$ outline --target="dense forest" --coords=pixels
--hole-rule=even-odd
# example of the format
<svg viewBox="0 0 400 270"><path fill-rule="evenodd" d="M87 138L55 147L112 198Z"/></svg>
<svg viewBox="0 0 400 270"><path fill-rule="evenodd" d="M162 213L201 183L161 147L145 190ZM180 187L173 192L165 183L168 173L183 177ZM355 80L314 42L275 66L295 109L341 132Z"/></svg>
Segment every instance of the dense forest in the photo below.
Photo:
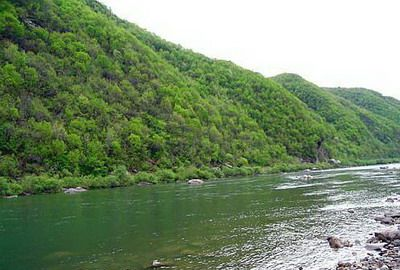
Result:
<svg viewBox="0 0 400 270"><path fill-rule="evenodd" d="M285 74L271 79L242 68L230 62L211 59L166 41L140 28L113 15L110 10L95 0L2 0L0 7L0 194L52 192L66 186L83 185L89 187L121 186L142 181L152 182L185 180L192 177L209 178L256 173L262 168L277 168L283 170L290 166L328 161L332 157L346 162L397 157L400 151L399 101L378 96L373 92L323 89L306 81L295 75Z"/></svg>

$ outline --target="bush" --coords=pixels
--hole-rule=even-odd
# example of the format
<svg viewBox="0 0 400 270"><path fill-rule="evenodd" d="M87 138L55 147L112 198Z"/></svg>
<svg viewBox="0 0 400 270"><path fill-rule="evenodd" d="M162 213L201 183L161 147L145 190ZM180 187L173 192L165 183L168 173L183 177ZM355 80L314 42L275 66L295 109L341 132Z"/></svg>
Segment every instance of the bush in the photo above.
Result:
<svg viewBox="0 0 400 270"><path fill-rule="evenodd" d="M0 177L0 196L8 196L21 194L23 190L21 185L15 182L9 182L6 178L2 177Z"/></svg>
<svg viewBox="0 0 400 270"><path fill-rule="evenodd" d="M181 181L190 180L188 179L198 178L198 172L197 168L196 168L192 166L188 167L179 167L176 171L177 179Z"/></svg>
<svg viewBox="0 0 400 270"><path fill-rule="evenodd" d="M155 175L152 174L147 172L140 172L134 175L134 182L138 183L140 182L144 182L157 183L158 181L158 180Z"/></svg>
<svg viewBox="0 0 400 270"><path fill-rule="evenodd" d="M0 157L0 174L4 176L16 178L20 173L20 171L18 167L19 166L18 162L16 158L12 156L2 156L4 157Z"/></svg>
<svg viewBox="0 0 400 270"><path fill-rule="evenodd" d="M126 167L127 166L121 165L115 168L113 172L113 176L115 176L118 183L118 186L128 186L130 183L130 179L129 174ZM107 180L111 180L112 184L114 181L114 179L111 179L111 178Z"/></svg>
<svg viewBox="0 0 400 270"><path fill-rule="evenodd" d="M177 176L172 170L168 169L162 169L156 172L156 176L160 182L165 182L169 183L174 182L177 180Z"/></svg>
<svg viewBox="0 0 400 270"><path fill-rule="evenodd" d="M54 178L49 177L49 176L44 175L42 176L27 176L23 179L22 184L23 190L26 192L34 194L47 193L56 193L61 191L62 189L62 182L60 179Z"/></svg>
<svg viewBox="0 0 400 270"><path fill-rule="evenodd" d="M207 167L203 167L203 168L197 170L197 174L198 178L205 179L211 179L216 177L212 169L211 169Z"/></svg>
<svg viewBox="0 0 400 270"><path fill-rule="evenodd" d="M71 188L80 186L86 188L88 188L83 181L82 177L65 177L61 179L61 183L62 187L67 188Z"/></svg>

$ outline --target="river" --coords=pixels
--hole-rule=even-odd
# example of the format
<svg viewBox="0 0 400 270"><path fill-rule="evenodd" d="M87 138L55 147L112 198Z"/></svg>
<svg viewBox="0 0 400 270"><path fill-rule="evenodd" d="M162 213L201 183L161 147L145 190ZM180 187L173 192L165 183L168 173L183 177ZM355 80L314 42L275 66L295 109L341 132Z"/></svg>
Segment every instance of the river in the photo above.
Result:
<svg viewBox="0 0 400 270"><path fill-rule="evenodd" d="M384 211L400 208L400 203L384 202L387 197L400 193L400 171L379 169L379 165L366 167L311 172L313 179L305 180L297 178L305 173L295 173L210 181L200 186L190 186L186 184L172 184L147 187L134 187L92 191L74 195L41 195L0 200L0 270L51 269L147 269L155 259L170 264L172 269L297 269L301 266L306 270L333 269L338 260L354 260L365 255L364 245L369 234L382 226L371 219ZM331 234L354 242L358 240L361 244L336 251L329 248L326 239ZM400 168L400 164L392 164L390 168Z"/></svg>

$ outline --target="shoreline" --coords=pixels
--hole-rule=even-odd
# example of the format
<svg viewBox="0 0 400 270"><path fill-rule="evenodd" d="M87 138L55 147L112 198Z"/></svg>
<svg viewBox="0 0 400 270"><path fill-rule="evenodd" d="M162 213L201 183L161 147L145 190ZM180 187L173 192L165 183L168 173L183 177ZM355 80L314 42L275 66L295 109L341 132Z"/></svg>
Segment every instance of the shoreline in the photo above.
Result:
<svg viewBox="0 0 400 270"><path fill-rule="evenodd" d="M374 217L375 222L378 222L385 226L385 229L368 235L374 235L366 241L365 249L368 251L366 256L356 261L339 261L335 269L338 270L354 270L358 269L377 270L381 270L400 269L400 212L386 212L381 216ZM385 201L390 202L400 201L400 198L389 197Z"/></svg>
<svg viewBox="0 0 400 270"><path fill-rule="evenodd" d="M234 167L227 165L211 168L207 167L199 168L192 167L168 169L161 169L151 172L139 172L135 174L129 174L124 166L117 167L112 174L104 176L63 176L65 177L46 175L32 175L24 176L17 180L3 177L0 177L0 198L15 198L19 196L25 196L43 194L49 194L65 192L67 189L82 188L88 190L135 186L146 186L164 183L184 183L191 179L200 179L208 181L226 178L267 175L279 173L300 172L305 171L309 172L321 170L336 169L344 169L362 166L383 165L399 163L400 159L380 159L378 160L360 160L352 162L346 162L341 164L319 163L302 163L286 164L282 163L269 167L252 167L248 166L238 167Z"/></svg>

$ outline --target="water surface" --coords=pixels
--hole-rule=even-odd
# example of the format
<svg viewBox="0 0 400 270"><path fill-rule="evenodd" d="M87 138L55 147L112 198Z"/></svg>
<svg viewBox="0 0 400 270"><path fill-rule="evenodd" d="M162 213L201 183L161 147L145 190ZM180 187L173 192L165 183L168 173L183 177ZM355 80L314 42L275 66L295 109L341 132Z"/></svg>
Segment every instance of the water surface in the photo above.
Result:
<svg viewBox="0 0 400 270"><path fill-rule="evenodd" d="M301 266L307 270L332 269L339 259L354 260L365 255L364 244L369 234L381 226L371 219L385 211L400 208L400 203L386 203L385 198L400 193L400 181L399 172L395 170L381 170L376 166L358 168L312 172L313 180L298 179L303 173L298 173L212 181L200 186L191 186L184 184L161 185L143 188L137 187L92 191L75 195L41 195L0 201L0 269L145 269L156 259L173 265L172 269L297 269ZM330 250L325 239L330 235L336 235L352 241L359 240L362 244L337 251ZM400 164L395 164L390 168L400 168Z"/></svg>

